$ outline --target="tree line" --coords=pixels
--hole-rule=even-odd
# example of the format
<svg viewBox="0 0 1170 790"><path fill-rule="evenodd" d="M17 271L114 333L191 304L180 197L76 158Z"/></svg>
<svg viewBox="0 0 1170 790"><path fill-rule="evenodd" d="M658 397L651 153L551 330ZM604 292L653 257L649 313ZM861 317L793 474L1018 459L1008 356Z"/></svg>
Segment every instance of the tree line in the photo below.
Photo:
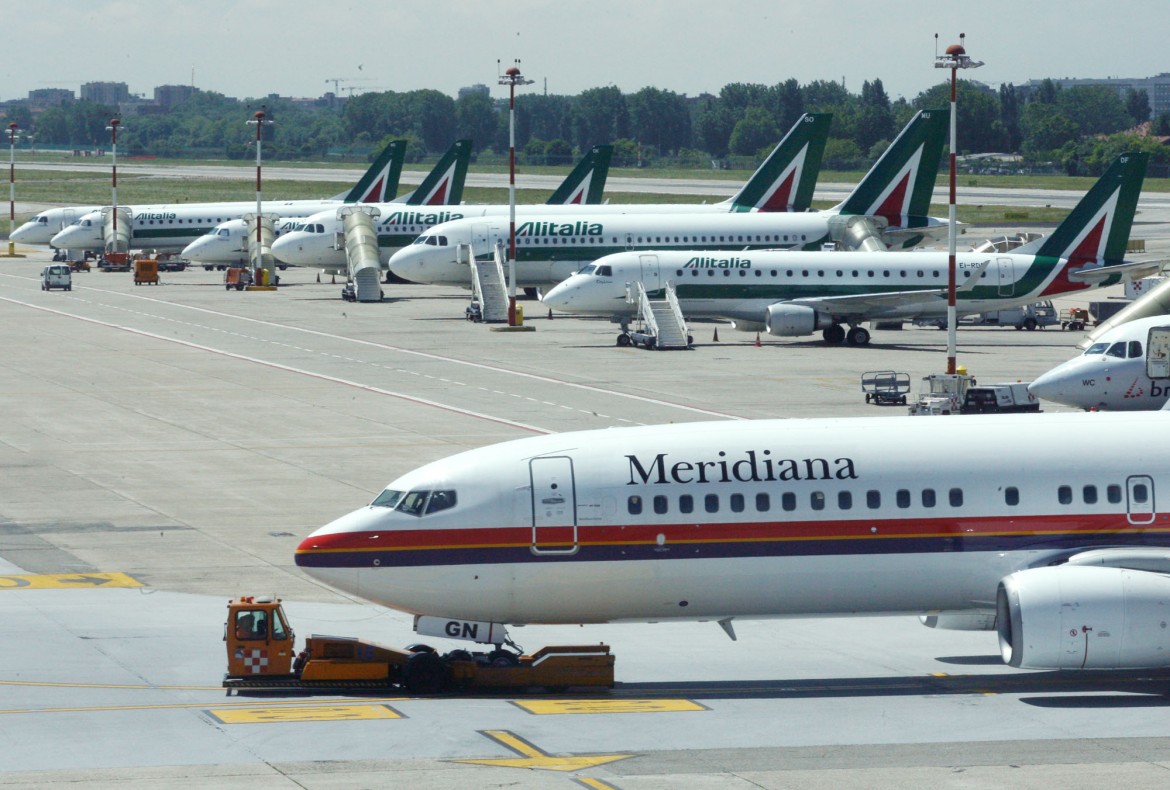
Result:
<svg viewBox="0 0 1170 790"><path fill-rule="evenodd" d="M880 79L865 82L856 95L837 82L815 81L802 85L793 79L773 85L740 83L726 84L718 94L695 97L650 87L628 94L613 86L587 89L576 95L518 94L516 102L516 138L523 162L562 165L597 143L613 143L615 166L657 165L691 167L721 166L731 158L758 160L767 153L803 112L830 112L833 116L824 167L839 170L861 169L879 155L918 109L948 107L949 82L940 83L910 100L889 98ZM343 101L323 99L311 106L277 97L241 101L203 90L165 114L142 114L122 119L118 142L129 155L249 158L255 133L245 122L262 103L275 123L265 129L265 159L323 158L336 154L367 155L390 139L409 139L408 158L417 161L444 151L456 139L471 138L481 156L506 154L509 122L506 105L474 91L456 99L434 90L368 92ZM997 91L969 81L959 81L958 104L959 154L1010 153L1022 155L1025 165L1054 163L1074 174L1094 174L1122 150L1146 150L1159 163L1170 161L1170 151L1153 137L1139 138L1128 131L1151 119L1153 135L1170 135L1170 114L1153 119L1146 91L1130 91L1124 98L1105 85L1063 88L1047 79L1035 91L1002 84ZM108 122L117 109L79 100L33 116L24 105L10 103L9 118L34 133L37 143L105 148Z"/></svg>

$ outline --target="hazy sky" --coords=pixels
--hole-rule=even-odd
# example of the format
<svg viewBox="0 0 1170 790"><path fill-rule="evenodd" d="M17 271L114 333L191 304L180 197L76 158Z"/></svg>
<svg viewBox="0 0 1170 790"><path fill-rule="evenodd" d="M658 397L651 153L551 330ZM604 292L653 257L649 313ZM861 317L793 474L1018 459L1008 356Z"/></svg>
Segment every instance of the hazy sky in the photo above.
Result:
<svg viewBox="0 0 1170 790"><path fill-rule="evenodd" d="M496 85L498 59L506 67L519 57L524 75L537 81L528 90L573 94L590 87L614 85L629 93L649 85L692 95L717 92L725 83L834 80L859 93L863 81L880 78L890 96L911 98L947 76L933 68L936 32L942 49L965 31L968 54L987 65L967 74L991 85L1045 77L1145 77L1170 70L1170 15L1164 0L1116 0L1106 3L1077 0L996 0L874 3L854 0L480 0L183 0L60 0L23 3L4 14L4 50L0 60L0 100L25 98L29 90L48 87L77 89L84 81L126 81L132 93L152 95L156 84L191 84L238 98L269 95L316 96L334 87L328 78L348 78L357 90L435 89L453 96L461 85L487 83L496 97L507 93Z"/></svg>

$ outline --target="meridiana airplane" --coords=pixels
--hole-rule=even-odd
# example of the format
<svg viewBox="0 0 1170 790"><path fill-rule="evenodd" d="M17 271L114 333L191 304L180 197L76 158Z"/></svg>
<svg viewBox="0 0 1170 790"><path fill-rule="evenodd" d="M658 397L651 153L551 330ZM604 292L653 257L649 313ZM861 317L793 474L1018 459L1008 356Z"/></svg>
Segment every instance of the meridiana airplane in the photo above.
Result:
<svg viewBox="0 0 1170 790"><path fill-rule="evenodd" d="M1029 392L1042 399L1085 409L1120 411L1162 409L1170 398L1170 316L1162 315L1138 319L1122 324L1099 336L1083 354L1061 364L1041 375L1028 385Z"/></svg>
<svg viewBox="0 0 1170 790"><path fill-rule="evenodd" d="M806 211L810 205L831 120L830 114L807 114L803 115L739 192L729 200L715 204L613 204L590 206L587 210L576 206L541 206L538 211L564 217L566 213L576 216L651 213L722 213L748 211ZM378 230L380 252L384 262L432 226L458 219L493 217L505 223L510 210L507 205L462 206L447 212L401 212L392 207L382 207ZM315 216L306 221L304 230L287 234L273 246L273 255L286 263L309 266L345 267L344 250L335 249L335 234L342 229L335 212ZM532 207L523 207L524 211L537 211Z"/></svg>
<svg viewBox="0 0 1170 790"><path fill-rule="evenodd" d="M820 249L828 240L871 249L914 246L926 236L945 232L947 223L927 216L948 116L944 110L925 110L918 113L844 202L830 210L793 213L735 212L645 213L612 214L588 210L567 218L528 207L517 215L515 276L518 287L552 286L601 256L633 250L690 250L711 251L774 249ZM509 225L504 217L463 218L436 225L390 259L390 272L413 282L470 286L471 277L465 251L468 245L477 257L488 254L498 243L508 243Z"/></svg>
<svg viewBox="0 0 1170 790"><path fill-rule="evenodd" d="M1170 511L1155 506L1170 486L1170 413L1157 412L955 416L944 418L888 417L705 422L603 429L526 438L468 451L427 464L391 482L372 502L316 530L300 542L294 561L308 575L335 588L416 616L419 633L427 617L489 624L494 635L477 641L507 644L507 624L561 624L679 620L717 621L732 638L735 619L912 614L931 627L998 631L1002 659L1011 666L1045 670L1170 667L1170 634L1165 627L1170 595ZM962 466L938 462L940 430L963 455ZM1094 450L1091 464L1078 454L1053 452L1071 439ZM1141 435L1140 447L1117 438Z"/></svg>
<svg viewBox="0 0 1170 790"><path fill-rule="evenodd" d="M394 206L456 205L461 201L472 148L472 140L459 140L443 155L415 189L389 202ZM186 246L181 253L183 257L202 264L207 268L214 265L222 268L233 263L246 262L249 250L248 238L255 228L240 217L221 223ZM274 235L276 239L289 232L303 228L308 220L301 214L278 218L274 224ZM326 209L335 215L338 205ZM374 200L362 203L383 203L387 202Z"/></svg>
<svg viewBox="0 0 1170 790"><path fill-rule="evenodd" d="M827 343L867 344L871 333L859 324L868 320L905 320L946 316L947 305L948 255L944 252L795 252L773 251L712 254L703 250L624 252L600 258L546 293L543 301L555 310L627 317L636 313L638 306L627 301L627 285L640 280L649 294L661 296L668 283L673 285L682 313L689 317L731 318L738 329L787 337L809 335L819 329ZM1124 280L1143 277L1160 269L1161 261L1123 262L1148 158L1147 154L1122 154L1053 232L1007 253L967 252L957 254L958 289L956 301L959 314L979 313L1024 305L1063 294L1111 285Z"/></svg>
<svg viewBox="0 0 1170 790"><path fill-rule="evenodd" d="M255 211L256 201L119 206L129 211L131 216L130 245L132 249L180 250L221 222ZM349 203L385 201L397 193L406 140L394 140L382 151L356 185L347 192L329 199L319 200L263 201L262 210L282 216L306 216L328 207ZM52 236L49 242L54 248L76 250L100 250L104 248L102 215L100 208L80 217L72 224Z"/></svg>

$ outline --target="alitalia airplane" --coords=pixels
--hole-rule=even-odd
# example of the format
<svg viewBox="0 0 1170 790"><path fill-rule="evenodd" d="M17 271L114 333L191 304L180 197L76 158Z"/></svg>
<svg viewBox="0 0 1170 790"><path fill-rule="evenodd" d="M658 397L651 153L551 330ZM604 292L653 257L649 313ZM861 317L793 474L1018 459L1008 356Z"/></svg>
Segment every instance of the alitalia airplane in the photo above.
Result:
<svg viewBox="0 0 1170 790"><path fill-rule="evenodd" d="M515 283L523 287L544 287L556 284L596 259L620 251L649 250L725 251L819 249L828 241L876 249L917 246L925 237L946 232L946 222L926 216L936 176L948 116L944 110L925 110L918 113L844 202L829 210L786 213L749 212L632 213L616 214L587 210L568 218L529 207L517 213ZM391 273L414 282L471 286L464 250L468 245L477 257L487 255L499 243L508 244L509 226L505 218L495 216L458 219L436 225L390 259Z"/></svg>
<svg viewBox="0 0 1170 790"><path fill-rule="evenodd" d="M1028 385L1029 392L1042 399L1084 409L1121 411L1162 409L1170 399L1170 316L1160 315L1134 320L1117 326L1096 338L1082 354L1049 370Z"/></svg>
<svg viewBox="0 0 1170 790"><path fill-rule="evenodd" d="M472 140L459 140L443 155L415 189L390 201L365 201L361 202L397 206L429 206L457 205L461 201L472 148ZM248 237L255 227L238 217L219 224L186 246L181 253L183 257L202 264L207 268L214 266L224 267L231 264L246 261L249 249ZM276 240L288 232L302 229L311 220L300 214L277 218L274 224L274 233ZM334 205L326 210L335 216L338 206Z"/></svg>
<svg viewBox="0 0 1170 790"><path fill-rule="evenodd" d="M180 250L221 222L255 211L256 201L234 201L218 203L197 203L119 206L129 211L131 216L130 245L132 249ZM323 200L263 201L262 210L282 216L306 216L329 207L345 203L376 202L391 199L397 192L406 144L405 140L395 140L387 146L353 188L346 193ZM100 250L104 248L102 215L100 208L81 216L72 224L52 236L48 242L55 248L74 250Z"/></svg>
<svg viewBox="0 0 1170 790"><path fill-rule="evenodd" d="M300 542L294 561L308 575L340 590L413 615L420 634L428 621L473 621L484 626L477 641L507 645L507 625L716 620L733 639L736 619L915 614L933 628L997 630L1001 656L1010 666L1039 669L1125 669L1170 666L1170 634L1165 627L1170 597L1170 511L1156 503L1170 491L1170 412L722 421L603 429L526 438L467 451L420 467L391 482L372 502L320 528ZM962 448L963 464L938 463L940 431L952 447ZM1071 439L1094 450L1091 464L1075 453L1059 452ZM476 628L458 626L438 633L471 635ZM1143 436L1141 443L1118 443L1122 436Z"/></svg>
<svg viewBox="0 0 1170 790"><path fill-rule="evenodd" d="M546 293L544 302L561 311L630 317L638 307L626 301L627 285L640 280L650 295L660 295L668 282L673 285L682 312L689 317L731 318L738 329L787 337L808 335L820 329L826 343L868 344L871 333L860 324L864 321L945 317L947 310L948 255L944 252L745 252L716 254L698 249L617 253L597 260ZM979 313L1029 304L1041 300L1146 276L1160 269L1161 261L1123 262L1148 156L1137 153L1121 155L1052 234L1006 253L966 252L957 254L958 314Z"/></svg>
<svg viewBox="0 0 1170 790"><path fill-rule="evenodd" d="M830 114L807 114L803 115L746 184L732 199L716 204L627 204L595 205L583 210L579 204L540 207L539 211L562 217L567 213L576 216L659 213L706 214L758 211L806 211L810 205L831 120ZM382 207L378 230L380 252L384 262L432 226L460 219L493 217L496 224L502 223L507 228L508 205L463 206L444 212L403 212L394 207ZM283 262L304 266L345 267L344 250L335 249L334 236L341 229L336 213L323 213L308 219L302 231L287 234L273 246L273 254ZM523 212L539 210L528 205Z"/></svg>

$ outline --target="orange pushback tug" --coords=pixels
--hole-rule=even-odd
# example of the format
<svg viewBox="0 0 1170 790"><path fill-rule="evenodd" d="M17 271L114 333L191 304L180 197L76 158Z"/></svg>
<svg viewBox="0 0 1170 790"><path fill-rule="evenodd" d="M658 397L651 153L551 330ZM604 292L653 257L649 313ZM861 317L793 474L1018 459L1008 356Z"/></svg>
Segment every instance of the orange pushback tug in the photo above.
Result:
<svg viewBox="0 0 1170 790"><path fill-rule="evenodd" d="M477 689L542 687L552 692L572 687L612 687L614 683L614 658L607 645L545 647L531 655L520 655L499 649L486 653L458 649L441 655L431 647L419 644L400 649L347 637L311 635L300 653L295 653L295 636L279 599L272 596L248 596L229 600L225 634L228 665L223 684L230 695L232 689L309 689L324 690L399 687L413 694L434 694L450 689Z"/></svg>

